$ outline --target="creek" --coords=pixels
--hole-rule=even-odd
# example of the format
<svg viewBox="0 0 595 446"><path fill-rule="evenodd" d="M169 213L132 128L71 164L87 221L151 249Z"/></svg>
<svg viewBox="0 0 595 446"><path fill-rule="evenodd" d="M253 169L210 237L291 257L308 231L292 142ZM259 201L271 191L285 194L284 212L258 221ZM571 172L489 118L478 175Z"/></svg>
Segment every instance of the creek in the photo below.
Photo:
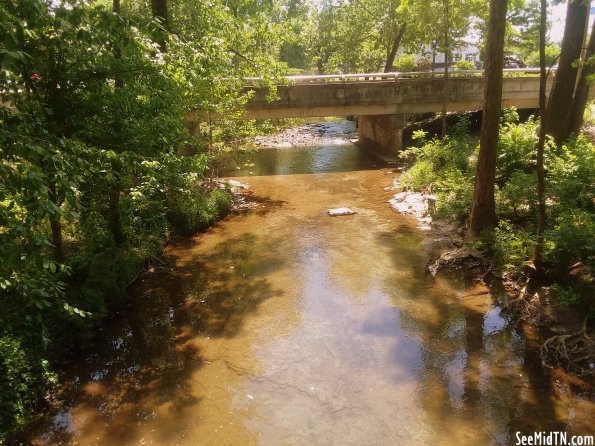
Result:
<svg viewBox="0 0 595 446"><path fill-rule="evenodd" d="M592 395L578 395L546 378L532 334L509 325L496 305L501 296L465 278L461 272L441 273L435 278L426 272L426 262L435 249L431 233L420 231L414 218L397 214L386 202L395 192L389 189L396 174L346 141L340 144L261 150L242 159L225 174L248 185L252 209L227 218L204 233L170 242L164 254L172 269L145 275L131 288L131 304L105 324L96 347L82 354L66 375L72 389L66 405L35 437L40 444L112 445L364 445L441 445L514 444L517 430L526 436L536 431L564 431L574 434L593 434L594 404ZM349 207L357 214L330 218L328 208Z"/></svg>

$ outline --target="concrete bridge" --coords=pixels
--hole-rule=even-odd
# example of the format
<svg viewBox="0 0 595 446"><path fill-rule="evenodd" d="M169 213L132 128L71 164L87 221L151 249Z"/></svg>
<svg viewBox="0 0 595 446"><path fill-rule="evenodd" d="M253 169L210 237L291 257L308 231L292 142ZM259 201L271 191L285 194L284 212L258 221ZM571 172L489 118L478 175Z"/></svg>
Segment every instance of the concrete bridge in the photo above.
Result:
<svg viewBox="0 0 595 446"><path fill-rule="evenodd" d="M353 115L358 116L359 143L387 157L393 157L402 147L402 130L406 123L405 114L441 111L445 102L447 111L463 111L483 109L485 80L482 71L459 71L452 74L445 90L443 73L384 73L308 76L289 76L287 85L277 85L277 99L271 102L266 99L270 88L258 86L258 79L249 79L251 85L245 87L245 91L252 91L253 96L247 103L245 115L247 119L304 117L346 116ZM538 108L539 75L538 70L504 70L502 107ZM548 93L553 80L549 80Z"/></svg>

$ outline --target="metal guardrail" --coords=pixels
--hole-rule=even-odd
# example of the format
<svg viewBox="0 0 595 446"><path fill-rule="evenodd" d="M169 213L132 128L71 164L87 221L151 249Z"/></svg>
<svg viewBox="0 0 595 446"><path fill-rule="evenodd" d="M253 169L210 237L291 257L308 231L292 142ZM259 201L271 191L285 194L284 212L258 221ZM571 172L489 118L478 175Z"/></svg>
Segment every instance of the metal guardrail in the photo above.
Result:
<svg viewBox="0 0 595 446"><path fill-rule="evenodd" d="M403 78L418 78L427 79L444 77L444 71L437 71L429 72L425 71L423 72L401 72L379 73L363 73L341 74L317 75L287 76L283 78L290 84L340 83L374 81L397 80ZM484 70L450 70L448 74L458 77L473 77L484 74ZM504 73L512 73L539 74L539 68L516 68L512 69L504 69ZM263 78L257 77L251 77L244 80L250 83L259 83L263 81Z"/></svg>

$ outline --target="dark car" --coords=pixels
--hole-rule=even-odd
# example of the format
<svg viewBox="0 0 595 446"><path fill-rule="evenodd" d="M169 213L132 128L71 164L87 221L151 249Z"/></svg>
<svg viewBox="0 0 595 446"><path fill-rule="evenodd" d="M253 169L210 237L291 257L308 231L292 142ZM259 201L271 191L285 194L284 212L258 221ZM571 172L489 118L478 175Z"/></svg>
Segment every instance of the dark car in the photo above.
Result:
<svg viewBox="0 0 595 446"><path fill-rule="evenodd" d="M526 68L526 65L523 60L519 57L515 55L506 55L508 56L504 56L504 68Z"/></svg>

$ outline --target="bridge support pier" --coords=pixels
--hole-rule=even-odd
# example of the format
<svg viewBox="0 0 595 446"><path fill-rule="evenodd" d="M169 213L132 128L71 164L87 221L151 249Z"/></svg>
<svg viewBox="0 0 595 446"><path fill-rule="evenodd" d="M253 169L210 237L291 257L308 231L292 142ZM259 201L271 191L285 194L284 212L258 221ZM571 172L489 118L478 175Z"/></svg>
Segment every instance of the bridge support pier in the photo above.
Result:
<svg viewBox="0 0 595 446"><path fill-rule="evenodd" d="M395 160L402 149L402 131L406 124L406 115L400 114L392 115L363 115L358 117L358 146L372 152L385 161Z"/></svg>

